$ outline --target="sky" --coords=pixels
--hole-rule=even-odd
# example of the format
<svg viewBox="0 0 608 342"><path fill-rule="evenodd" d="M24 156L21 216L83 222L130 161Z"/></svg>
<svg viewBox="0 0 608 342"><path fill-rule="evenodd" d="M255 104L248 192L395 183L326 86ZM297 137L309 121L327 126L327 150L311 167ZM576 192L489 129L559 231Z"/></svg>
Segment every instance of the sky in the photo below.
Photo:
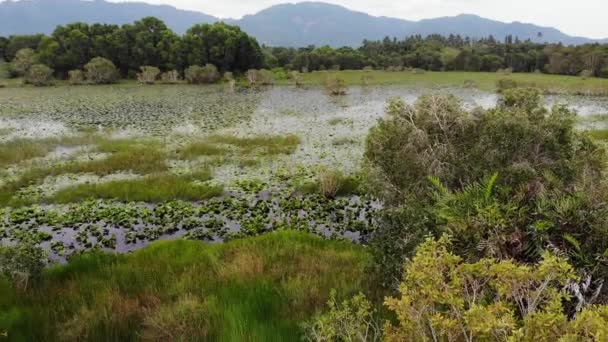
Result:
<svg viewBox="0 0 608 342"><path fill-rule="evenodd" d="M486 18L508 22L516 21L532 23L543 26L555 27L570 35L582 36L592 38L608 38L608 23L605 18L608 11L608 0L328 0L324 2L342 5L348 8L378 16L387 16L413 20L463 14L476 14ZM179 8L199 11L222 18L239 18L247 14L251 14L273 5L292 1L284 0L140 0L150 3L172 5ZM118 3L125 0L112 0Z"/></svg>

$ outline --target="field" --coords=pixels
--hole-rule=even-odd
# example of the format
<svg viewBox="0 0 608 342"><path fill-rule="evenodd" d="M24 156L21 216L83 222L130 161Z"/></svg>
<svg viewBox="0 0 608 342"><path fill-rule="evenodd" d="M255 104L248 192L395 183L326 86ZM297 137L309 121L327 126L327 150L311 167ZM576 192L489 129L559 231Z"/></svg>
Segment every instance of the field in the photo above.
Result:
<svg viewBox="0 0 608 342"><path fill-rule="evenodd" d="M27 293L16 292L5 282L0 283L0 306L3 310L0 320L0 330L9 332L11 340L76 340L99 341L116 340L125 341L144 340L199 341L203 340L226 341L294 341L299 339L299 323L323 308L331 289L337 289L341 295L349 296L365 288L364 270L370 259L363 248L349 243L322 240L306 234L293 232L278 232L261 237L216 245L187 241L160 242L132 255L93 254L73 259L69 265L50 268L45 272L40 286Z"/></svg>
<svg viewBox="0 0 608 342"><path fill-rule="evenodd" d="M319 85L325 73L306 74L303 86L246 87L175 85L142 86L132 82L102 86L58 86L43 88L10 85L0 90L0 244L26 243L41 247L55 265L44 271L41 279L19 286L0 282L0 309L0 332L8 331L11 340L161 340L280 341L300 339L299 324L323 308L332 288L345 298L361 290L375 296L372 280L363 276L371 259L362 243L368 240L384 203L367 193L363 157L368 130L384 115L388 99L399 97L411 104L424 93L454 94L466 108L493 108L499 99L492 86L501 76L494 74L368 72L373 82L358 86L362 72L340 72L350 85L346 96L328 96ZM608 97L555 94L545 96L545 105L565 104L579 112L578 128L592 131L593 138L606 141ZM552 84L559 84L567 94L605 87L605 81L540 75L509 75L519 82L546 86L545 91L552 94Z"/></svg>
<svg viewBox="0 0 608 342"><path fill-rule="evenodd" d="M374 212L383 205L368 196L359 184L366 133L384 113L386 100L400 96L410 103L423 93L431 91L456 94L467 107L493 107L498 98L495 93L455 85L468 74L448 73L441 79L437 73L407 76L442 80L444 87L415 85L351 86L346 97L328 97L319 86L279 86L256 89L229 89L222 85L212 86L168 85L143 86L133 83L105 86L8 87L1 90L3 100L0 104L0 200L0 237L4 243L31 241L45 248L54 260L64 261L72 254L95 249L124 252L140 249L152 241L182 238L216 242L251 236L288 227L329 237L365 240L374 222ZM603 140L608 97L552 96L546 98L547 104L567 103L581 114L581 128L596 130L595 136ZM344 78L353 78L356 73L344 72Z"/></svg>
<svg viewBox="0 0 608 342"><path fill-rule="evenodd" d="M506 74L502 73L472 72L436 72L422 71L418 73L409 71L394 72L376 71L340 71L339 75L350 85L360 85L366 83L373 85L401 84L424 87L461 87L465 86L477 88L487 91L495 91L498 80L505 79L512 79L520 84L532 86L542 89L547 93L552 94L608 95L608 79L592 78L584 79L580 77L556 75L521 73ZM330 71L309 73L303 75L303 83L309 85L320 84Z"/></svg>

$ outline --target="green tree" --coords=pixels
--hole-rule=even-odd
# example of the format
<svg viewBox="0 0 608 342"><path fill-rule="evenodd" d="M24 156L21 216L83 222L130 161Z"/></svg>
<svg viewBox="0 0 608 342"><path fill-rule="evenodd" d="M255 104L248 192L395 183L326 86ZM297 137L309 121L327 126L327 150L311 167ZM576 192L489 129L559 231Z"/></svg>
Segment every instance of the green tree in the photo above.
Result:
<svg viewBox="0 0 608 342"><path fill-rule="evenodd" d="M240 30L237 26L234 26L223 23L196 25L189 29L183 39L183 50L188 65L204 65L209 63L217 66L222 71L245 71L251 69L259 69L263 64L263 53L256 40Z"/></svg>

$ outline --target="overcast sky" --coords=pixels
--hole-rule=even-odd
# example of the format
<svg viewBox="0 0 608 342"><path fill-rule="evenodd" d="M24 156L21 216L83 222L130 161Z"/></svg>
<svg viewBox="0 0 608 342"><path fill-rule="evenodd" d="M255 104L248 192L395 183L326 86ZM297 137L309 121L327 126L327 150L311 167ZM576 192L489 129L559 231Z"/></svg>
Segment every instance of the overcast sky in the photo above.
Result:
<svg viewBox="0 0 608 342"><path fill-rule="evenodd" d="M596 38L608 38L608 0L326 0L328 2L342 5L349 8L379 16L387 16L413 20L443 16L449 16L463 13L475 14L492 19L509 22L514 21L528 22L544 26L556 27L568 34ZM276 0L142 0L151 3L163 3L172 5L179 8L195 10L219 17L226 18L239 18L244 15L253 13L275 4L298 1ZM124 0L112 0L118 2Z"/></svg>

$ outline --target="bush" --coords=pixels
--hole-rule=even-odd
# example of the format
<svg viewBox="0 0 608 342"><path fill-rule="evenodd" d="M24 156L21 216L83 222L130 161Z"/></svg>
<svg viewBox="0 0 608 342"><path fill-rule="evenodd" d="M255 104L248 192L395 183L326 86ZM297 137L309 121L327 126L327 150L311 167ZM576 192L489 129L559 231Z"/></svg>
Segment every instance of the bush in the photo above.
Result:
<svg viewBox="0 0 608 342"><path fill-rule="evenodd" d="M179 82L180 78L179 72L176 70L173 70L162 73L161 77L161 81L164 83L169 84L175 84Z"/></svg>
<svg viewBox="0 0 608 342"><path fill-rule="evenodd" d="M455 237L455 253L472 260L480 257L509 258L521 261L537 261L543 249L558 250L568 256L582 275L591 275L594 280L608 276L608 268L601 262L603 253L608 249L608 237L603 227L608 226L607 187L602 177L606 159L605 151L586 135L577 131L575 114L562 107L546 110L538 90L519 88L506 91L496 108L485 111L466 112L454 97L422 96L413 107L397 99L388 105L388 117L371 130L367 140L366 157L369 167L370 189L383 199L388 208L373 237L373 250L379 264L393 271L392 275L383 271L383 283L394 285L395 268L412 250L423 235L430 233L437 236L447 231ZM418 212L410 212L406 207L415 207Z"/></svg>
<svg viewBox="0 0 608 342"><path fill-rule="evenodd" d="M216 66L211 64L208 64L203 67L195 65L188 67L185 71L185 78L188 83L193 84L210 84L218 82L222 78Z"/></svg>
<svg viewBox="0 0 608 342"><path fill-rule="evenodd" d="M143 66L141 67L140 68L141 72L137 74L137 78L139 83L144 84L154 84L156 80L160 74L161 73L159 68L152 66Z"/></svg>
<svg viewBox="0 0 608 342"><path fill-rule="evenodd" d="M303 85L302 75L300 72L296 71L292 71L290 74L290 79L295 83L293 84L297 87L299 87Z"/></svg>
<svg viewBox="0 0 608 342"><path fill-rule="evenodd" d="M341 78L334 74L328 76L324 81L324 87L326 91L329 95L336 96L342 96L347 94L347 88L345 80Z"/></svg>
<svg viewBox="0 0 608 342"><path fill-rule="evenodd" d="M38 280L41 276L46 263L47 256L41 248L37 247L34 243L26 242L22 242L14 246L0 247L0 273L14 282L17 288L26 289L30 282Z"/></svg>
<svg viewBox="0 0 608 342"><path fill-rule="evenodd" d="M601 72L603 78L608 78L608 66L606 67L604 67Z"/></svg>
<svg viewBox="0 0 608 342"><path fill-rule="evenodd" d="M79 70L72 70L68 72L68 82L72 85L80 85L85 83L85 76L83 71Z"/></svg>
<svg viewBox="0 0 608 342"><path fill-rule="evenodd" d="M515 80L511 79L502 79L498 80L496 85L497 91L498 92L500 93L506 90L513 89L518 87L518 83Z"/></svg>
<svg viewBox="0 0 608 342"><path fill-rule="evenodd" d="M13 72L18 76L22 76L26 74L30 67L37 63L38 59L33 49L28 48L18 50L15 56L11 62L11 67Z"/></svg>
<svg viewBox="0 0 608 342"><path fill-rule="evenodd" d="M246 76L248 81L251 86L258 85L274 85L274 75L271 71L263 69L257 70L251 69L246 72Z"/></svg>
<svg viewBox="0 0 608 342"><path fill-rule="evenodd" d="M585 69L587 70L582 70L580 73L580 77L584 79L591 78L594 76L593 71L589 70Z"/></svg>
<svg viewBox="0 0 608 342"><path fill-rule="evenodd" d="M94 84L108 84L115 83L118 79L118 72L113 62L107 59L100 57L95 57L88 63L84 67L86 79L90 82Z"/></svg>
<svg viewBox="0 0 608 342"><path fill-rule="evenodd" d="M386 341L406 341L412 336L418 336L421 340L484 341L503 340L532 341L536 340L577 341L601 339L608 334L608 306L587 307L573 319L569 318L562 304L571 298L565 289L567 285L578 280L575 271L565 260L545 252L539 263L531 266L518 264L509 260L483 259L473 263L468 263L450 252L450 242L444 237L438 241L428 240L419 247L413 260L406 264L404 280L399 289L399 297L386 299L386 304L398 319L396 325L387 323Z"/></svg>
<svg viewBox="0 0 608 342"><path fill-rule="evenodd" d="M31 84L35 86L48 86L52 84L52 80L53 70L47 66L42 64L35 64L28 69L25 75L24 80L25 84Z"/></svg>
<svg viewBox="0 0 608 342"><path fill-rule="evenodd" d="M376 313L372 305L362 293L355 296L352 299L339 303L336 298L336 292L332 291L330 299L327 304L329 308L328 312L316 315L310 322L303 324L304 332L306 341L314 342L323 341L346 341L373 342L382 340L382 326L376 317Z"/></svg>

